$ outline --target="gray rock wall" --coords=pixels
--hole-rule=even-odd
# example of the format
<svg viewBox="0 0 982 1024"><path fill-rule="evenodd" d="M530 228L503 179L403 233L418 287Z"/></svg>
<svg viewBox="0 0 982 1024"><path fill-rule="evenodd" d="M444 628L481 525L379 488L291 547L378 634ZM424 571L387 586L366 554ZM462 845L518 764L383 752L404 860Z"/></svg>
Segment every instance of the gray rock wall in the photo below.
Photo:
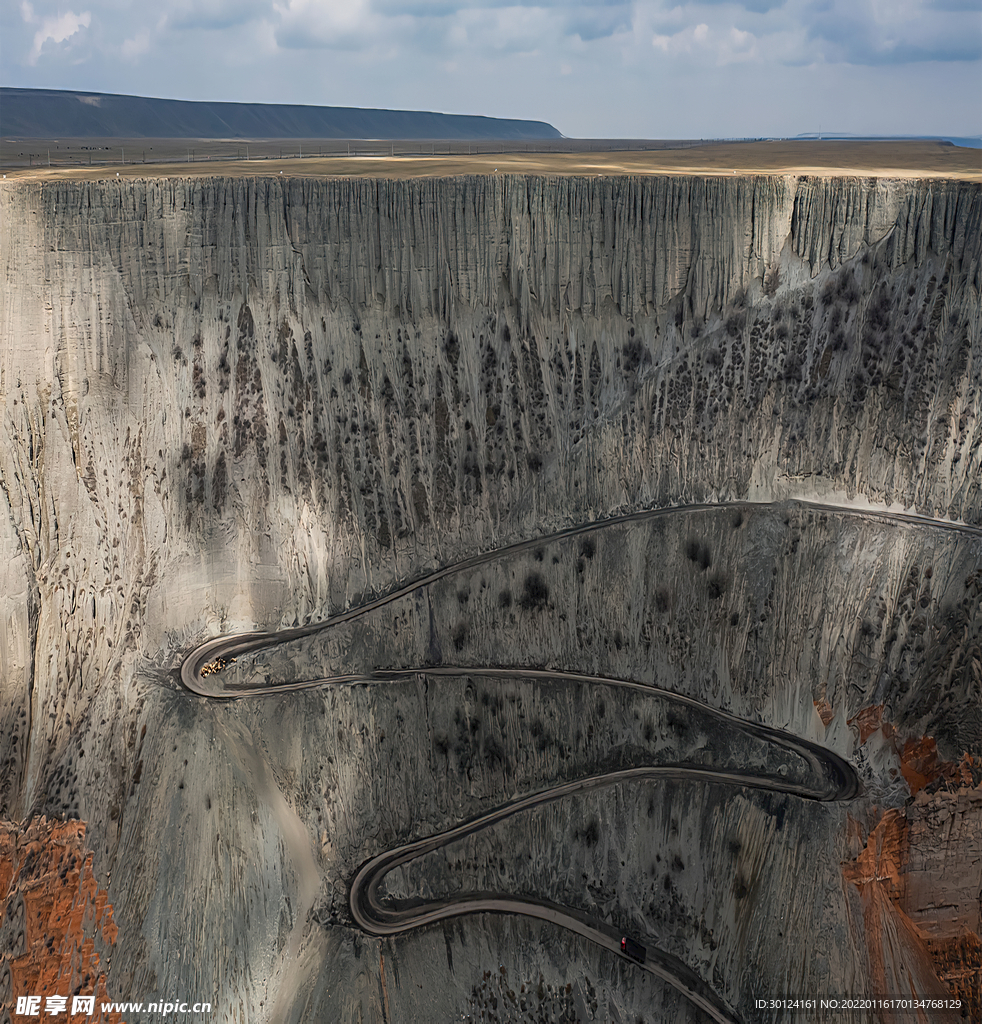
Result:
<svg viewBox="0 0 982 1024"><path fill-rule="evenodd" d="M219 632L305 623L457 557L619 510L684 502L813 498L982 523L981 189L972 183L767 177L471 178L421 181L228 179L14 185L0 187L0 401L4 417L0 456L0 813L16 819L41 811L85 817L123 934L110 980L137 999L153 987L214 992L242 1019L301 1019L300 996L340 1014L383 998L356 952L366 944L337 925L326 938L304 915L327 906L364 834L378 834L398 776L365 777L364 756L331 736L393 712L380 692L376 711L354 699L304 697L284 716L250 704L213 708L176 691L171 669L191 641ZM808 697L833 703L838 749L852 751L845 719L866 703L887 701L909 725L931 726L954 757L978 738L972 655L979 643L978 547L886 543L871 529L847 552L807 540L773 563L802 593L795 632L748 624L743 605L783 606L752 567L774 559L784 523L729 557L726 606L684 583L685 557L667 554L669 603L695 601L685 615L651 616L645 658L677 686L803 731L816 728ZM566 620L509 630L491 606L456 652L576 659L637 671L613 634L636 645L646 623L630 616L582 644ZM464 925L446 932L457 968L433 975L440 1013L486 997L481 946L493 960L515 940L508 928ZM788 966L747 943L724 904L721 990L736 1000L754 975L780 978ZM576 618L599 624L610 616L609 577L602 573L576 600ZM409 621L404 639L387 649L388 623L356 649L408 656L428 647ZM831 618L806 603L808 562L841 604ZM473 783L480 802L504 797L494 764ZM448 653L460 635L452 594L438 623ZM305 763L314 748L353 762L336 769ZM430 712L411 701L397 712L431 732ZM819 885L831 886L840 849L830 840ZM693 874L682 903L706 897L713 884ZM654 997L646 990L612 1002L624 1014ZM519 960L530 971L542 943L526 935ZM837 586L841 573L874 571L874 583ZM632 917L649 897L635 889L617 912ZM826 923L826 939L847 926L841 906ZM565 603L583 586L572 576L555 589ZM630 816L609 843L629 850ZM924 558L941 567L932 587L923 583ZM443 821L425 800L414 820ZM391 954L414 964L412 939ZM766 874L794 878L791 860ZM631 599L658 596L649 579ZM727 551L725 522L713 547ZM345 1011L327 991L346 991Z"/></svg>

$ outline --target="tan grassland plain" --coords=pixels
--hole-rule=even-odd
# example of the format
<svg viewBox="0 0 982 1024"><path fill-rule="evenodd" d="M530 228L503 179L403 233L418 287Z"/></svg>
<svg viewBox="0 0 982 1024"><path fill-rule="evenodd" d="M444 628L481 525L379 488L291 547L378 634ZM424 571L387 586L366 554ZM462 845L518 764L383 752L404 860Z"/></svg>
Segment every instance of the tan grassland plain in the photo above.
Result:
<svg viewBox="0 0 982 1024"><path fill-rule="evenodd" d="M961 148L934 141L867 142L861 141L780 141L714 144L683 149L619 152L541 153L372 157L340 156L297 159L215 160L191 163L129 164L58 168L3 168L7 181L93 180L115 178L244 176L339 177L406 178L496 173L559 175L681 174L702 175L739 174L801 174L904 178L947 178L982 182L982 150Z"/></svg>

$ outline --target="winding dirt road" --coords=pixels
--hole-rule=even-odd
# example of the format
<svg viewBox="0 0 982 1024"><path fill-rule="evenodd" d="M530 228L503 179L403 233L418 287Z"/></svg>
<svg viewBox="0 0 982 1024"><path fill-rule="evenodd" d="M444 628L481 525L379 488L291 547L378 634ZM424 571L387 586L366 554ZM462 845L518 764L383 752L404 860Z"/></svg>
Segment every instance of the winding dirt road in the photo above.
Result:
<svg viewBox="0 0 982 1024"><path fill-rule="evenodd" d="M452 575L552 542L624 525L675 515L730 510L750 511L771 508L800 507L816 511L895 523L922 525L982 537L982 527L912 514L793 499L779 502L758 502L742 501L696 504L650 509L603 518L497 548L463 559L418 578L373 600L309 625L270 632L243 632L219 636L203 642L191 650L181 665L180 676L182 685L193 694L214 699L231 699L255 696L266 696L336 683L366 682L375 679L374 675L361 673L274 684L266 687L227 690L204 684L201 668L219 659L230 659L239 655L315 635L395 602L419 589Z"/></svg>
<svg viewBox="0 0 982 1024"><path fill-rule="evenodd" d="M814 778L812 783L795 782L760 772L733 773L686 763L641 766L575 779L517 799L445 831L387 850L364 863L353 879L348 903L353 917L361 929L375 936L389 936L466 914L485 912L518 914L551 922L574 932L629 960L621 949L621 934L610 926L571 909L540 900L514 897L503 893L476 893L445 900L430 900L407 907L386 906L378 892L386 875L396 868L493 825L517 813L577 793L633 781L660 780L711 782L781 792L819 801L848 801L860 793L860 784L852 765L830 750L779 729L738 718L687 696L632 681L572 673L522 669L489 669L446 666L425 672L429 675L459 675L560 680L637 689L670 702L694 708L735 730L763 740L802 756ZM648 945L646 962L637 965L671 984L718 1023L731 1024L740 1019L700 977L677 958ZM380 673L372 678L393 680L407 674Z"/></svg>
<svg viewBox="0 0 982 1024"><path fill-rule="evenodd" d="M233 634L207 640L189 652L181 667L181 683L191 692L210 699L237 699L278 694L334 684L400 682L418 675L566 680L594 686L609 686L640 690L657 699L692 708L717 720L723 727L799 755L806 764L811 779L807 783L761 772L734 773L689 763L638 766L577 779L523 796L439 833L385 851L364 862L353 878L349 902L352 918L362 930L374 936L391 936L462 915L486 912L516 914L547 921L574 932L619 955L669 983L716 1022L730 1024L740 1018L697 974L676 958L649 946L643 965L622 953L619 934L610 926L570 908L535 899L514 897L508 894L478 892L443 900L418 901L407 907L385 903L379 891L386 874L397 868L523 811L576 793L643 780L664 780L710 782L785 793L814 801L849 801L861 792L855 769L845 759L822 746L763 723L749 721L711 707L694 698L630 680L521 667L492 666L443 666L344 674L316 679L276 683L267 687L227 690L214 686L215 673L203 678L201 671L207 664L313 635L383 607L445 577L549 542L662 516L729 509L796 506L842 515L943 528L982 537L982 528L910 514L803 501L767 503L735 502L652 509L598 520L475 555L424 576L370 602L305 627L277 631Z"/></svg>

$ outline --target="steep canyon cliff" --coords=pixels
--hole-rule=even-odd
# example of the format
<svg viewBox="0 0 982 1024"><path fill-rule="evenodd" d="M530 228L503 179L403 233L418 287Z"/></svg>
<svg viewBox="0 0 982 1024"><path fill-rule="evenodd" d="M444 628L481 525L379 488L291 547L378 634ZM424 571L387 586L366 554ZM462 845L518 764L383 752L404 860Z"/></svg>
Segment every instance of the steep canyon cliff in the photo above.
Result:
<svg viewBox="0 0 982 1024"><path fill-rule="evenodd" d="M112 904L117 940L94 937L114 999L212 998L222 1020L439 1020L496 1013L499 1020L702 1020L679 991L564 930L518 917L477 915L380 941L359 932L345 906L351 877L366 857L548 784L652 758L795 774L796 765L639 694L546 680L428 675L425 668L501 666L564 670L654 684L822 744L857 766L864 795L844 805L705 782L630 783L543 806L406 868L389 883L393 897L508 890L575 908L677 956L747 1022L759 996L941 992L980 983L957 959L979 937L982 697L982 187L967 182L758 176L559 178L495 176L419 180L209 179L9 184L0 187L0 404L0 818L81 818L98 881ZM216 702L185 692L176 673L184 652L212 634L308 625L467 557L541 536L543 543L445 576L342 627L242 660L224 673L232 685L417 667L414 679ZM672 514L555 539L557 531L643 509L685 507ZM955 902L955 925L930 909Z"/></svg>

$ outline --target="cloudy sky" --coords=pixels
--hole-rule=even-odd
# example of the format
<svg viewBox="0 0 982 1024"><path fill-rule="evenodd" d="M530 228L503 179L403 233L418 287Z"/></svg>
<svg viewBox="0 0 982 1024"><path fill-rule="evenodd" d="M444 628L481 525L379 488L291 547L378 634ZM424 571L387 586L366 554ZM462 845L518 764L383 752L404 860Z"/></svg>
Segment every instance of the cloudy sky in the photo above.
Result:
<svg viewBox="0 0 982 1024"><path fill-rule="evenodd" d="M979 134L982 130L982 0L634 0L156 0L5 0L0 7L0 85L59 88L177 98L422 109L548 120L567 136L689 138L782 136L817 130L880 134Z"/></svg>

